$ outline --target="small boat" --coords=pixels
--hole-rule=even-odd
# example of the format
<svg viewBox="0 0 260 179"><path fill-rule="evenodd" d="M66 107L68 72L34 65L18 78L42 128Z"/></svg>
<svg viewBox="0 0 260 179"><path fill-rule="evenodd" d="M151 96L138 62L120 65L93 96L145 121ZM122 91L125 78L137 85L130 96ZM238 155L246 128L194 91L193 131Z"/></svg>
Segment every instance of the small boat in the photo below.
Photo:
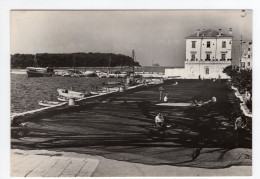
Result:
<svg viewBox="0 0 260 179"><path fill-rule="evenodd" d="M86 92L88 93L83 93L70 90L64 89L57 89L57 90L59 94L59 96L62 96L69 99L69 98L73 98L80 99L86 97L90 95L90 93Z"/></svg>
<svg viewBox="0 0 260 179"><path fill-rule="evenodd" d="M187 107L191 105L191 103L160 103L155 105L162 106L166 106L179 107Z"/></svg>
<svg viewBox="0 0 260 179"><path fill-rule="evenodd" d="M60 101L64 101L63 102L69 101L69 98L67 98L63 96L59 96L56 98Z"/></svg>
<svg viewBox="0 0 260 179"><path fill-rule="evenodd" d="M86 71L82 74L86 77L97 77L98 76L96 72L94 71Z"/></svg>
<svg viewBox="0 0 260 179"><path fill-rule="evenodd" d="M28 77L38 77L53 76L54 74L55 73L53 68L47 67L36 67L38 66L37 63L37 57L36 59L37 54L35 54L34 59L34 67L26 67L26 70Z"/></svg>
<svg viewBox="0 0 260 179"><path fill-rule="evenodd" d="M49 107L58 105L62 102L56 102L52 101L42 100L43 101L38 101L38 104L42 106L46 106Z"/></svg>
<svg viewBox="0 0 260 179"><path fill-rule="evenodd" d="M98 95L100 93L97 91L90 91L90 94L94 95Z"/></svg>
<svg viewBox="0 0 260 179"><path fill-rule="evenodd" d="M59 101L68 102L69 100L69 98L62 96L58 96L57 98ZM79 101L77 99L74 101Z"/></svg>
<svg viewBox="0 0 260 179"><path fill-rule="evenodd" d="M44 68L36 67L27 67L26 70L28 77L39 77L52 76L54 75L54 71L53 68L48 67Z"/></svg>
<svg viewBox="0 0 260 179"><path fill-rule="evenodd" d="M120 81L112 81L110 82L106 82L107 85L119 85L123 83Z"/></svg>

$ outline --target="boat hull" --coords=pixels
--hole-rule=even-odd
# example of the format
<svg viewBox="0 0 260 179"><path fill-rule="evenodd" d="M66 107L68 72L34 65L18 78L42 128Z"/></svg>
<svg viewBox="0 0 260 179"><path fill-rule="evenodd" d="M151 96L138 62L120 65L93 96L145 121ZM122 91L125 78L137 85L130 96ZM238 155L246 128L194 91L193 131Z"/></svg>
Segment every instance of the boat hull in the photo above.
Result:
<svg viewBox="0 0 260 179"><path fill-rule="evenodd" d="M38 104L42 106L51 107L52 106L56 106L60 104L60 102L44 101L39 101Z"/></svg>
<svg viewBox="0 0 260 179"><path fill-rule="evenodd" d="M28 77L38 77L53 76L54 74L54 72L52 68L41 68L27 67L26 70Z"/></svg>
<svg viewBox="0 0 260 179"><path fill-rule="evenodd" d="M57 90L59 94L59 96L62 96L69 99L70 98L74 98L79 99L83 98L87 96L89 96L89 94L87 93L76 92L74 91L63 89L57 89Z"/></svg>

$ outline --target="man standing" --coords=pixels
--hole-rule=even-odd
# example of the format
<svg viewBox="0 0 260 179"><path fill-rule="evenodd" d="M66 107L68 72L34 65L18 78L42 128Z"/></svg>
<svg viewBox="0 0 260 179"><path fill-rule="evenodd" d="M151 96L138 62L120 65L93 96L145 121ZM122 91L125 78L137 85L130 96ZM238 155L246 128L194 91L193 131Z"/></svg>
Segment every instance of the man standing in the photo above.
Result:
<svg viewBox="0 0 260 179"><path fill-rule="evenodd" d="M243 117L238 117L235 121L235 130L236 142L235 140L236 144L235 142L236 147L243 145L244 140L246 131L247 121L246 117L242 116Z"/></svg>
<svg viewBox="0 0 260 179"><path fill-rule="evenodd" d="M164 97L163 93L164 95L164 89L161 85L159 88L160 96L160 98L158 99L163 100L163 95Z"/></svg>

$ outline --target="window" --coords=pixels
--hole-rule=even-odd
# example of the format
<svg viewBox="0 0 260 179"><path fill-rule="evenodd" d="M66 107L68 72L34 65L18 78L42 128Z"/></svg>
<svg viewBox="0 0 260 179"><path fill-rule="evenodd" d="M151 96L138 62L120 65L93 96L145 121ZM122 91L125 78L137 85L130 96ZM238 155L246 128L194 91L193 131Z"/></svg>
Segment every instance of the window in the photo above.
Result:
<svg viewBox="0 0 260 179"><path fill-rule="evenodd" d="M210 48L210 41L207 41L207 48Z"/></svg>
<svg viewBox="0 0 260 179"><path fill-rule="evenodd" d="M192 48L196 48L196 41L192 41Z"/></svg>
<svg viewBox="0 0 260 179"><path fill-rule="evenodd" d="M226 41L222 41L222 48L226 48Z"/></svg>
<svg viewBox="0 0 260 179"><path fill-rule="evenodd" d="M210 61L210 54L208 54L210 53L206 54L206 61Z"/></svg>
<svg viewBox="0 0 260 179"><path fill-rule="evenodd" d="M205 74L209 74L209 68L207 68L209 67L205 68Z"/></svg>
<svg viewBox="0 0 260 179"><path fill-rule="evenodd" d="M248 62L248 66L250 66L250 62Z"/></svg>
<svg viewBox="0 0 260 179"><path fill-rule="evenodd" d="M248 55L248 58L250 58L250 55Z"/></svg>
<svg viewBox="0 0 260 179"><path fill-rule="evenodd" d="M226 54L221 54L221 61L225 61L226 59Z"/></svg>
<svg viewBox="0 0 260 179"><path fill-rule="evenodd" d="M248 51L251 51L250 47L249 49L248 47Z"/></svg>
<svg viewBox="0 0 260 179"><path fill-rule="evenodd" d="M241 67L245 67L245 62L241 62Z"/></svg>
<svg viewBox="0 0 260 179"><path fill-rule="evenodd" d="M195 61L195 54L191 54L191 61Z"/></svg>

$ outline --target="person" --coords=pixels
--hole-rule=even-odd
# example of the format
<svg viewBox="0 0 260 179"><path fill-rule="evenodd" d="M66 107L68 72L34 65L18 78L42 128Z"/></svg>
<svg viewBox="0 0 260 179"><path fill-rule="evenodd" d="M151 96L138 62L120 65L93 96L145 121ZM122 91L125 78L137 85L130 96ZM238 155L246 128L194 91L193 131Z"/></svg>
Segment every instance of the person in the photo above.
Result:
<svg viewBox="0 0 260 179"><path fill-rule="evenodd" d="M162 114L160 113L159 112L155 118L155 121L156 127L159 133L165 131L164 127L165 123L164 122L164 118Z"/></svg>
<svg viewBox="0 0 260 179"><path fill-rule="evenodd" d="M168 102L168 98L167 94L165 94L163 100L166 104Z"/></svg>
<svg viewBox="0 0 260 179"><path fill-rule="evenodd" d="M218 79L220 83L221 76L219 74Z"/></svg>
<svg viewBox="0 0 260 179"><path fill-rule="evenodd" d="M245 117L239 117L237 118L236 118L234 127L235 131L235 146L238 147L240 145L242 145L245 137L245 129L247 125L247 121Z"/></svg>
<svg viewBox="0 0 260 179"><path fill-rule="evenodd" d="M160 96L160 98L158 99L163 100L163 97L164 89L161 85L159 88Z"/></svg>
<svg viewBox="0 0 260 179"><path fill-rule="evenodd" d="M235 130L238 130L236 131L244 129L247 125L247 121L246 118L242 117L244 118L241 117L238 117L235 121Z"/></svg>

